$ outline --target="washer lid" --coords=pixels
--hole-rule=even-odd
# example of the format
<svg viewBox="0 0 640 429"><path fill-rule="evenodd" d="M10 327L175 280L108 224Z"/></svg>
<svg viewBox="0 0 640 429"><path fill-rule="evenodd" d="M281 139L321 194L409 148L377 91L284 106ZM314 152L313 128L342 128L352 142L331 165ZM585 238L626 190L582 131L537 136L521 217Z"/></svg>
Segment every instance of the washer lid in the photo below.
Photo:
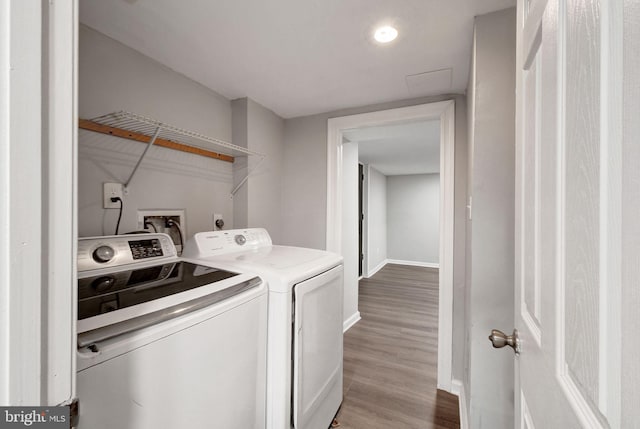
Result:
<svg viewBox="0 0 640 429"><path fill-rule="evenodd" d="M182 261L159 265L140 267L136 265L129 265L125 269L106 274L102 273L91 276L84 276L78 279L78 320L80 320L140 304L218 282L239 275L235 273Z"/></svg>

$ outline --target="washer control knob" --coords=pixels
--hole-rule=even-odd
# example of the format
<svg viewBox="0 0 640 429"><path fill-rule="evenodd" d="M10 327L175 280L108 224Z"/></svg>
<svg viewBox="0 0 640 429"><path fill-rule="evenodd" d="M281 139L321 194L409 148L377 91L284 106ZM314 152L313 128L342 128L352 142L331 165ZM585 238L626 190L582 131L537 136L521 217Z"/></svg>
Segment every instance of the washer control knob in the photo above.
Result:
<svg viewBox="0 0 640 429"><path fill-rule="evenodd" d="M106 245L102 245L95 249L92 256L95 261L100 263L104 263L109 262L115 255L115 250L111 247Z"/></svg>
<svg viewBox="0 0 640 429"><path fill-rule="evenodd" d="M243 234L239 234L234 237L236 243L241 246L245 244L246 242L246 238Z"/></svg>
<svg viewBox="0 0 640 429"><path fill-rule="evenodd" d="M98 292L104 292L110 289L115 285L116 281L115 277L109 276L103 276L98 278L92 282L92 287Z"/></svg>

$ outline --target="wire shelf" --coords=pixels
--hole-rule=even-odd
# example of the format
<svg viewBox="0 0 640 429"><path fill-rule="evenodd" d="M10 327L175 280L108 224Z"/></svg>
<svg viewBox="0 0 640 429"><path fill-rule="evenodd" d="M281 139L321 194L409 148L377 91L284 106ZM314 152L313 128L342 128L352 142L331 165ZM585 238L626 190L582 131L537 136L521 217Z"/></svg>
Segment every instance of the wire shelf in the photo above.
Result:
<svg viewBox="0 0 640 429"><path fill-rule="evenodd" d="M154 136L159 128L158 138L183 144L207 149L211 149L212 145L218 148L218 152L231 156L253 155L261 157L266 156L262 154L225 141L214 138L195 132L164 123L141 115L126 111L118 111L94 118L89 120L102 125L118 128L137 133L150 137Z"/></svg>
<svg viewBox="0 0 640 429"><path fill-rule="evenodd" d="M98 132L148 143L146 149L140 157L124 186L128 187L152 145L157 141L159 145L183 151L192 152L200 148L198 154L233 162L235 157L253 155L260 158L254 166L249 169L247 164L247 172L244 178L231 190L232 197L238 191L264 159L265 155L222 140L217 139L195 132L180 128L137 114L125 111L118 111L87 120L80 120L80 127ZM211 152L212 146L217 152Z"/></svg>

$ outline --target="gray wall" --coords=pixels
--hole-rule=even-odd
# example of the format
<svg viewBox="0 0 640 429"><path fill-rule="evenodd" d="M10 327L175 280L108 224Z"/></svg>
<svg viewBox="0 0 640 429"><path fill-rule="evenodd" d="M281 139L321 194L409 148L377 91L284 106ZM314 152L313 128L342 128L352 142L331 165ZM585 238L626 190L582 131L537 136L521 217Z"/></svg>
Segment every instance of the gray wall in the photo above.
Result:
<svg viewBox="0 0 640 429"><path fill-rule="evenodd" d="M79 117L87 119L120 110L127 110L227 141L231 139L231 106L229 101L218 94L127 47L85 26L80 26L79 45ZM163 148L153 147L136 175L125 198L120 231L124 232L137 229L137 209L186 209L187 235L212 228L212 213L222 213L228 223L232 223L233 203L229 196L232 188L232 165L225 162ZM79 131L78 191L78 227L80 236L113 234L119 210L102 208L102 183L106 181L125 183L145 145L139 143L85 131Z"/></svg>
<svg viewBox="0 0 640 429"><path fill-rule="evenodd" d="M387 258L391 260L432 264L439 264L439 238L440 178L439 174L419 174L417 175L409 175L387 176Z"/></svg>
<svg viewBox="0 0 640 429"><path fill-rule="evenodd" d="M368 277L386 263L387 255L387 177L371 166L368 166L368 187L367 191L368 195L367 199L368 203L367 212L368 216L367 229L367 269L364 275Z"/></svg>
<svg viewBox="0 0 640 429"><path fill-rule="evenodd" d="M465 262L466 225L465 221L467 186L467 142L466 97L461 95L445 95L433 97L426 97L347 109L310 116L289 119L285 121L284 143L285 147L283 170L282 195L282 217L286 228L283 232L283 244L296 245L321 249L326 248L327 172L327 122L329 118L396 108L453 99L455 103L455 168L454 277L453 372L454 378L461 379L463 370Z"/></svg>
<svg viewBox="0 0 640 429"><path fill-rule="evenodd" d="M283 224L288 225L283 231L282 239L283 244L321 249L326 249L327 175L327 120L330 115L317 115L313 116L285 120L284 143L285 149L284 153L282 191L282 216Z"/></svg>
<svg viewBox="0 0 640 429"><path fill-rule="evenodd" d="M514 222L515 74L516 26L515 8L476 17L474 45L473 71L469 89L471 152L470 172L472 204L472 217L469 237L471 253L467 287L467 344L465 353L468 369L464 382L469 406L470 428L513 428L513 388L514 356L511 350L494 350L486 339L492 327L508 332L514 327L514 311L504 311L514 307Z"/></svg>
<svg viewBox="0 0 640 429"><path fill-rule="evenodd" d="M248 168L251 172L248 180L238 191L234 197L234 227L238 228L251 227L262 227L268 230L275 244L279 244L281 240L281 231L283 224L281 218L282 178L281 174L284 154L284 120L270 110L250 99L244 98L232 101L233 117L233 133L234 143L259 153L266 155L263 161L259 164L260 158L252 155L248 160ZM238 160L234 167L234 183L239 183L247 173L247 158Z"/></svg>
<svg viewBox="0 0 640 429"><path fill-rule="evenodd" d="M225 228L256 226L267 228L276 244L281 239L281 174L283 158L284 121L271 111L249 99L237 100L233 102L130 48L85 26L80 27L79 82L79 116L86 119L121 110L127 110L229 142L268 155L232 199L230 192L247 173L247 162L251 168L259 161L258 157L237 157L234 164L153 146L135 177L125 198L120 232L137 230L137 209L186 209L186 235L213 229L212 215L220 212L225 220ZM79 236L112 234L119 210L103 210L102 205L102 182L126 182L145 145L138 143L81 130L79 137Z"/></svg>
<svg viewBox="0 0 640 429"><path fill-rule="evenodd" d="M232 139L233 143L244 148L248 148L248 98L243 98L231 101L232 111ZM249 214L248 187L246 183L238 189L233 197L233 222L232 224L234 228L242 228L247 227ZM248 170L248 157L238 157L234 160L233 173L233 183L238 184L243 180Z"/></svg>

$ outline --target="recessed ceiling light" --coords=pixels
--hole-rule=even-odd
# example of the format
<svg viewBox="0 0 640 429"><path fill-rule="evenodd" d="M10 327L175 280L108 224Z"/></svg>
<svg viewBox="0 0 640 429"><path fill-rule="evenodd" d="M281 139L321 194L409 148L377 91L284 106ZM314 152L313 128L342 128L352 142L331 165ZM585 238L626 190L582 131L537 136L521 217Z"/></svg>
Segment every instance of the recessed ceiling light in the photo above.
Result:
<svg viewBox="0 0 640 429"><path fill-rule="evenodd" d="M390 26L385 26L378 28L375 32L374 36L375 40L381 43L388 43L394 40L398 36L398 31L394 28Z"/></svg>

